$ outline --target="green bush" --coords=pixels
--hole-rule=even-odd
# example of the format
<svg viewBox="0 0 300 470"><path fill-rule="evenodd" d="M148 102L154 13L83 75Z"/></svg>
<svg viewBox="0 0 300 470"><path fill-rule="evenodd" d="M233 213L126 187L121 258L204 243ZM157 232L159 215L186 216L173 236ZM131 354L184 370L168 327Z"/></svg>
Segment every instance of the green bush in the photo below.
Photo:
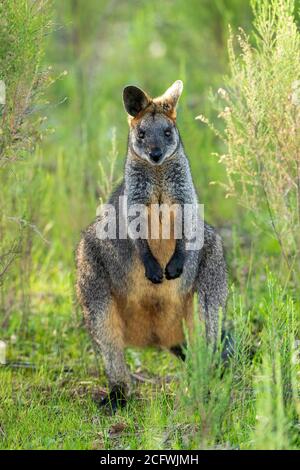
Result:
<svg viewBox="0 0 300 470"><path fill-rule="evenodd" d="M183 422L189 423L191 432L187 433L187 448L217 448L268 449L288 449L297 448L299 441L298 425L300 414L300 403L298 390L299 358L299 343L296 339L298 334L299 305L294 302L291 296L282 289L273 275L268 273L266 280L267 290L264 296L248 311L243 300L232 291L232 303L228 310L233 325L232 338L234 352L226 368L220 359L222 343L215 354L207 348L204 331L196 320L195 336L189 347L187 357L187 367L183 374L182 386L180 392L180 405L177 411ZM258 311L262 321L259 331L253 331L253 318Z"/></svg>
<svg viewBox="0 0 300 470"><path fill-rule="evenodd" d="M1 86L0 121L0 233L1 237L0 256L0 283L15 259L23 250L23 240L27 237L24 228L28 229L32 221L26 222L26 207L28 202L24 197L24 187L31 182L29 178L25 183L21 172L17 169L16 163L21 162L42 138L45 118L43 114L43 108L46 103L43 93L52 81L49 73L49 69L45 70L42 64L45 48L47 35L51 27L51 7L50 2L43 0L33 2L29 0L1 0L0 5L0 82Z"/></svg>
<svg viewBox="0 0 300 470"><path fill-rule="evenodd" d="M37 104L38 98L49 82L49 71L44 71L41 63L45 50L46 35L50 28L50 10L48 1L41 0L34 2L27 0L13 0L11 1L1 1L0 7L0 78L6 89L6 101L1 110L0 119L0 157L2 166L4 161L18 159L22 154L22 150L31 150L40 135L40 128L39 124L42 119Z"/></svg>
<svg viewBox="0 0 300 470"><path fill-rule="evenodd" d="M228 179L226 187L228 195L237 195L243 206L250 210L257 225L265 229L277 239L283 257L290 271L299 271L300 267L300 130L300 35L294 14L295 1L291 0L260 0L252 3L254 15L254 34L249 38L241 28L237 40L240 49L235 48L234 36L231 34L229 41L230 74L225 81L225 89L220 88L218 94L226 105L222 107L219 117L225 122L225 131L222 135L212 126L225 143L225 153L219 158L226 168Z"/></svg>

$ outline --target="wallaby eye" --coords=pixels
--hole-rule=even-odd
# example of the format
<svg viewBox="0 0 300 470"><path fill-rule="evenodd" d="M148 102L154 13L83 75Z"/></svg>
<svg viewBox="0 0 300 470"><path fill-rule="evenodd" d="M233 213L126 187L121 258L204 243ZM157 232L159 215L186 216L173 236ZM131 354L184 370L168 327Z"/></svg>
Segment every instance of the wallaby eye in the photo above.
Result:
<svg viewBox="0 0 300 470"><path fill-rule="evenodd" d="M171 130L170 129L166 129L164 132L164 133L166 137L170 137L171 135Z"/></svg>
<svg viewBox="0 0 300 470"><path fill-rule="evenodd" d="M143 139L145 136L145 131L141 130L139 130L138 133L138 137L139 139Z"/></svg>

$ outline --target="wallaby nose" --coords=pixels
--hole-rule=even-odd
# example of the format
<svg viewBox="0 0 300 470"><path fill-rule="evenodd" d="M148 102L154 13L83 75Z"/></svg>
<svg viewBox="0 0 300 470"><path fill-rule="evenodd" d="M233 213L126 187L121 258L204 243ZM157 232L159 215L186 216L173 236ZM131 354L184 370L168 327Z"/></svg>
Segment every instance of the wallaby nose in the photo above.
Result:
<svg viewBox="0 0 300 470"><path fill-rule="evenodd" d="M150 152L149 154L152 161L157 163L160 159L162 155L162 152L160 148L156 147L154 147Z"/></svg>

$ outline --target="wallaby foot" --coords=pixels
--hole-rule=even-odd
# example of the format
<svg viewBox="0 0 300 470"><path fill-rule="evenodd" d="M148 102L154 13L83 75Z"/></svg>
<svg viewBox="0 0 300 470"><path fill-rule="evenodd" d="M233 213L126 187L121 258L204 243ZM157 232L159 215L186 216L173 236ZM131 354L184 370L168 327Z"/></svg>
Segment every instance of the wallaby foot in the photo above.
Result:
<svg viewBox="0 0 300 470"><path fill-rule="evenodd" d="M176 253L175 251L175 253L170 260L166 267L165 272L166 279L169 280L175 279L179 277L182 273L183 272L184 260L184 254L182 253Z"/></svg>
<svg viewBox="0 0 300 470"><path fill-rule="evenodd" d="M170 348L170 351L177 357L184 361L185 361L186 357L185 351L184 350L186 346L185 342L183 345L177 345Z"/></svg>
<svg viewBox="0 0 300 470"><path fill-rule="evenodd" d="M106 397L103 398L99 404L99 407L103 408L113 414L119 409L124 408L127 402L126 393L126 387L121 384L117 384L119 385L114 385L110 390Z"/></svg>

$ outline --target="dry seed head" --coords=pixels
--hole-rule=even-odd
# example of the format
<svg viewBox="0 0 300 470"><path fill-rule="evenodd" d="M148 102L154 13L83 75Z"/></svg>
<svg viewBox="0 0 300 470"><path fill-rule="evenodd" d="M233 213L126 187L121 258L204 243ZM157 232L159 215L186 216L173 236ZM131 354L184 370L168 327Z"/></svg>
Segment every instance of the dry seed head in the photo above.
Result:
<svg viewBox="0 0 300 470"><path fill-rule="evenodd" d="M195 116L195 120L198 120L206 124L208 124L208 119L203 115L202 114L198 115L196 118Z"/></svg>
<svg viewBox="0 0 300 470"><path fill-rule="evenodd" d="M219 112L218 118L222 118L224 119L228 118L231 114L231 109L229 107L225 107L223 111L220 114Z"/></svg>
<svg viewBox="0 0 300 470"><path fill-rule="evenodd" d="M228 98L228 94L226 90L222 88L219 88L217 92L220 97L224 99Z"/></svg>
<svg viewBox="0 0 300 470"><path fill-rule="evenodd" d="M226 156L228 155L224 154L220 156L218 162L221 163L228 157Z"/></svg>

